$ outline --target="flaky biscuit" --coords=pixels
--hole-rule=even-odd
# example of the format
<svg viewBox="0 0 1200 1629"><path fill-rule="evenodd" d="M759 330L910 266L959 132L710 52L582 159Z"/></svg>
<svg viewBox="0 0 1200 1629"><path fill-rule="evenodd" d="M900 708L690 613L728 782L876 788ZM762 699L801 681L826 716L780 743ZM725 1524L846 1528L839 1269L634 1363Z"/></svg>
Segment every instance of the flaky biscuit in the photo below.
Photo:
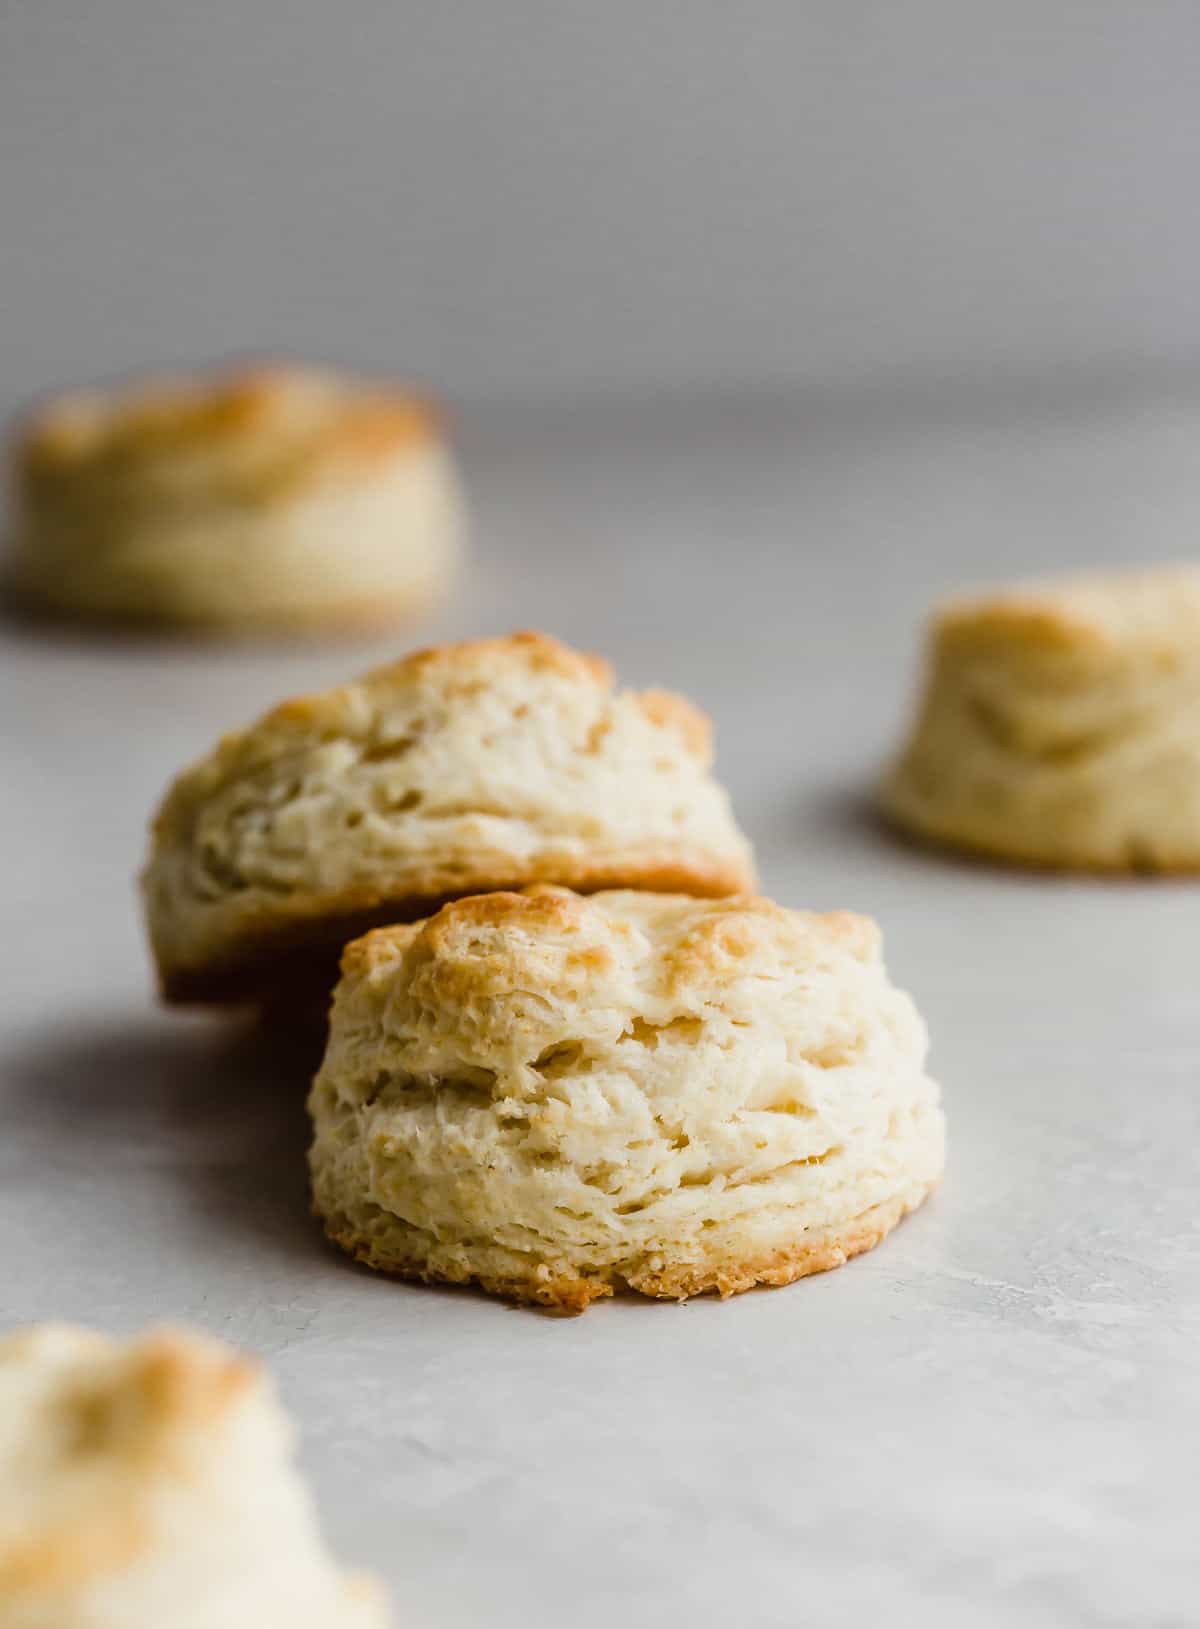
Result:
<svg viewBox="0 0 1200 1629"><path fill-rule="evenodd" d="M427 406L396 390L315 370L276 368L156 382L138 389L63 397L27 424L14 446L11 582L19 597L59 613L226 628L270 625L287 628L382 622L420 609L442 594L459 552L462 512L456 476L436 419Z"/></svg>
<svg viewBox="0 0 1200 1629"><path fill-rule="evenodd" d="M716 901L624 891L582 897L550 887L457 900L423 923L377 930L346 948L325 1059L311 1091L313 1202L331 1237L366 1264L410 1278L481 1284L486 1290L571 1313L622 1287L665 1299L784 1283L838 1265L878 1242L938 1181L944 1157L939 1091L925 1073L926 1031L910 1000L887 981L876 924L859 916L798 913L750 896Z"/></svg>
<svg viewBox="0 0 1200 1629"><path fill-rule="evenodd" d="M42 1325L0 1341L0 1629L268 1629L382 1629L389 1617L373 1583L339 1573L324 1549L307 1493L291 1462L292 1431L260 1366L207 1338L174 1331L152 1332L125 1345L74 1326Z"/></svg>
<svg viewBox="0 0 1200 1629"><path fill-rule="evenodd" d="M1042 866L1113 872L1183 872L1200 870L1200 568L1176 567L1052 581L947 604L933 620L925 692L910 738L882 789L885 809L896 824L921 837L1003 859Z"/></svg>
<svg viewBox="0 0 1200 1629"><path fill-rule="evenodd" d="M335 981L337 952L352 935L378 923L418 917L448 897L551 880L586 891L619 885L721 895L752 885L750 849L734 823L726 795L712 777L709 722L683 699L660 692L616 692L608 665L534 633L420 651L340 689L286 703L220 745L175 782L158 814L143 882L150 934L164 992L170 1000L223 1000L254 997L280 979L286 986L315 962Z"/></svg>

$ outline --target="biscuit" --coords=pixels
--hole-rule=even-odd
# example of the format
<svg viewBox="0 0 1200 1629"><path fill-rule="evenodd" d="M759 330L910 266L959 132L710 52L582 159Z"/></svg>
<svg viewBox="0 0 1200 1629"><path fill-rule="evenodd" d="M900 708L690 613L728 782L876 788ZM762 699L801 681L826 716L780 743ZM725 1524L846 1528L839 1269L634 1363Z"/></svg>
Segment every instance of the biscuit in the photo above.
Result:
<svg viewBox="0 0 1200 1629"><path fill-rule="evenodd" d="M909 741L883 786L884 809L899 826L918 836L1001 859L1041 866L1109 872L1183 872L1200 870L1200 567L1176 567L1034 584L946 605L934 618L924 696Z"/></svg>
<svg viewBox="0 0 1200 1629"><path fill-rule="evenodd" d="M384 1629L389 1616L373 1582L340 1574L324 1550L308 1496L291 1462L291 1429L260 1366L207 1338L174 1331L153 1332L125 1344L73 1326L41 1325L0 1342L0 1629L257 1629L286 1624L291 1629Z"/></svg>
<svg viewBox="0 0 1200 1629"><path fill-rule="evenodd" d="M310 1156L315 1208L331 1238L364 1263L408 1278L463 1283L570 1314L621 1288L672 1300L716 1290L723 1296L833 1268L874 1245L930 1192L943 1168L943 1122L936 1085L925 1075L926 1031L909 998L888 983L874 922L844 913L809 915L748 896L715 901L621 890L584 897L550 887L457 900L423 923L379 929L346 948L326 1055L309 1098L314 1135Z"/></svg>
<svg viewBox="0 0 1200 1629"><path fill-rule="evenodd" d="M371 925L420 917L447 898L552 881L584 891L623 885L718 896L745 889L754 881L749 847L734 823L726 795L712 778L709 722L683 699L660 692L615 692L609 666L540 635L523 634L421 651L340 689L286 703L220 746L176 781L158 814L143 884L150 934L164 995L173 1000L256 1000L274 983L287 989L316 970L332 988L341 946Z"/></svg>
<svg viewBox="0 0 1200 1629"><path fill-rule="evenodd" d="M459 552L463 508L450 456L431 409L397 390L316 371L281 368L158 382L132 391L71 396L48 406L28 424L13 450L11 585L20 599L57 613L218 629L269 626L290 629L381 623L422 609L443 594Z"/></svg>

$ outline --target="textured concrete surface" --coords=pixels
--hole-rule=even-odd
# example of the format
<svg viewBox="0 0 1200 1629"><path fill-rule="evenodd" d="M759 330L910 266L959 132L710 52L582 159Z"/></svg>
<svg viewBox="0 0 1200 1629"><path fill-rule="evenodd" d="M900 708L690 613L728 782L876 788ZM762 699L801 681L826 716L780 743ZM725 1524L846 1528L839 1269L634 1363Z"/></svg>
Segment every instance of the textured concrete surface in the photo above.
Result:
<svg viewBox="0 0 1200 1629"><path fill-rule="evenodd" d="M479 562L451 614L382 646L238 651L86 641L9 626L0 635L0 851L3 977L0 1040L0 1319L71 1316L122 1329L165 1317L190 1319L266 1354L297 1414L328 1527L340 1550L392 1579L403 1624L521 1629L676 1623L764 1629L835 1625L1183 1626L1196 1623L1196 1432L1200 1417L1200 1263L1195 1166L1200 1117L1199 888L1185 884L1065 882L945 863L889 843L864 815L863 794L906 709L920 610L937 589L1041 565L1187 553L1200 515L1199 416L1170 404L1046 421L1000 418L939 429L880 418L831 426L802 414L713 413L675 422L638 414L467 426ZM767 888L789 904L865 907L883 920L892 968L927 1013L949 1113L952 1158L942 1193L881 1248L842 1271L780 1291L680 1307L621 1302L560 1323L461 1293L398 1287L325 1250L305 1214L303 1062L272 1059L218 1022L154 1010L131 886L148 809L168 775L221 729L295 687L325 682L412 641L533 623L608 651L628 679L684 687L715 712L722 768L759 850Z"/></svg>

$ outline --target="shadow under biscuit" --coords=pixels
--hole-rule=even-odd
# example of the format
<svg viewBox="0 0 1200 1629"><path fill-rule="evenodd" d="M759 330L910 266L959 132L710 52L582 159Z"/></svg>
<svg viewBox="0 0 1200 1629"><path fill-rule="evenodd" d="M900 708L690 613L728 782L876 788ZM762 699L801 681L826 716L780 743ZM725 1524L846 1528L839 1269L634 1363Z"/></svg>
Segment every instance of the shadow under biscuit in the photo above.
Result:
<svg viewBox="0 0 1200 1629"><path fill-rule="evenodd" d="M105 1204L103 1192L163 1185L194 1227L204 1260L238 1259L249 1268L299 1269L309 1290L357 1281L357 1291L400 1310L449 1302L503 1313L507 1306L470 1285L423 1284L381 1274L350 1258L329 1239L312 1211L306 1158L311 1134L305 1098L324 1049L325 1024L286 1025L278 1013L214 1023L212 1018L93 1022L26 1030L0 1057L0 1185L16 1187L22 1175L50 1222L33 1217L35 1231L63 1228L57 1194L86 1171L95 1207L94 1223L107 1274L122 1276L129 1245L114 1245L110 1235L122 1206ZM170 1244L153 1237L143 1241L162 1269L162 1318L170 1319L188 1287L191 1253L177 1259ZM44 1316L62 1316L61 1288L49 1274ZM215 1301L208 1310L217 1321L231 1309ZM11 1316L0 1300L0 1319Z"/></svg>
<svg viewBox="0 0 1200 1629"><path fill-rule="evenodd" d="M178 648L219 654L253 649L284 654L344 646L357 649L365 641L382 641L418 628L428 615L416 611L375 618L314 619L308 622L228 622L53 607L21 592L11 580L0 577L0 631L6 638L66 647L80 647L91 653L132 649L143 652L167 654Z"/></svg>
<svg viewBox="0 0 1200 1629"><path fill-rule="evenodd" d="M23 593L10 575L0 574L0 629L6 637L63 645L79 645L91 648L120 647L135 641L140 645L151 646L168 643L161 626L145 620L97 615L88 616L54 609Z"/></svg>
<svg viewBox="0 0 1200 1629"><path fill-rule="evenodd" d="M823 788L808 792L801 800L799 813L802 828L826 839L850 840L857 845L875 845L885 833L884 822L871 792L858 785L851 784Z"/></svg>
<svg viewBox="0 0 1200 1629"><path fill-rule="evenodd" d="M800 799L795 828L806 841L860 857L905 862L916 870L944 867L946 863L963 868L989 864L965 853L940 849L935 844L918 841L891 823L879 805L873 789L857 783L809 791ZM993 869L1003 869L993 862Z"/></svg>
<svg viewBox="0 0 1200 1629"><path fill-rule="evenodd" d="M149 1170L158 1181L166 1172L203 1233L222 1235L293 1260L323 1258L326 1249L310 1213L306 1161L309 1132L305 1103L309 1081L320 1060L320 1037L310 1028L286 1031L261 1024L162 1023L147 1017L143 1022L66 1023L43 1031L25 1030L0 1059L0 1102L9 1153L48 1188L71 1182L73 1172L84 1170L93 1189L137 1183Z"/></svg>

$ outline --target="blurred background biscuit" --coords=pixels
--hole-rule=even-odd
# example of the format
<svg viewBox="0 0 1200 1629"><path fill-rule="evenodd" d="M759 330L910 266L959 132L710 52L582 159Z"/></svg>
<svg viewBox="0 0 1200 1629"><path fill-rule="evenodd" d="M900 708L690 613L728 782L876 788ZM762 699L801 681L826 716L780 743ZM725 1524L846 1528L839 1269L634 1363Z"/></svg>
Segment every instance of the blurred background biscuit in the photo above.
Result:
<svg viewBox="0 0 1200 1629"><path fill-rule="evenodd" d="M883 787L885 809L900 826L920 836L1005 859L1049 866L1107 871L1200 871L1200 568L1180 566L1035 583L947 604L933 620L925 691L911 737Z"/></svg>
<svg viewBox="0 0 1200 1629"><path fill-rule="evenodd" d="M464 519L458 483L437 417L425 404L393 387L295 367L165 379L118 391L65 396L37 413L22 429L13 449L11 587L29 605L80 616L224 629L303 629L383 623L424 609L443 595L457 562Z"/></svg>
<svg viewBox="0 0 1200 1629"><path fill-rule="evenodd" d="M64 1325L38 1325L0 1342L0 1626L7 1629L232 1629L285 1624L291 1629L383 1629L389 1618L373 1582L341 1574L324 1549L307 1492L292 1465L292 1430L260 1365L203 1336L159 1330L123 1344L91 1331Z"/></svg>

